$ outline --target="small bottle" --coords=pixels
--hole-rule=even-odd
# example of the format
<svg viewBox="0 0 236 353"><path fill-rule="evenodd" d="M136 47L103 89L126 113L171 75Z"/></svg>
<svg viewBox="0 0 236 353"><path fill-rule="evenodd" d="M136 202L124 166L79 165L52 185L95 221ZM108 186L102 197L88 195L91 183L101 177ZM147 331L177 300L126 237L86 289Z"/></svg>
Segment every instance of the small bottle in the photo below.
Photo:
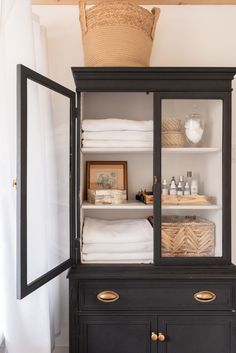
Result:
<svg viewBox="0 0 236 353"><path fill-rule="evenodd" d="M174 175L173 177L172 175L172 178L170 182L170 188L173 181L174 182L176 187L177 185Z"/></svg>
<svg viewBox="0 0 236 353"><path fill-rule="evenodd" d="M190 187L188 181L187 181L185 185L184 191L184 195L190 195Z"/></svg>
<svg viewBox="0 0 236 353"><path fill-rule="evenodd" d="M191 195L197 195L198 193L198 184L197 179L193 179L191 185Z"/></svg>
<svg viewBox="0 0 236 353"><path fill-rule="evenodd" d="M189 187L191 187L192 179L192 171L187 171L187 181L189 185Z"/></svg>
<svg viewBox="0 0 236 353"><path fill-rule="evenodd" d="M179 179L180 184L181 182L182 188L183 193L184 191L185 184L184 177L185 176L180 176Z"/></svg>
<svg viewBox="0 0 236 353"><path fill-rule="evenodd" d="M166 179L164 179L162 185L162 195L168 195L168 188Z"/></svg>
<svg viewBox="0 0 236 353"><path fill-rule="evenodd" d="M140 190L136 196L136 200L140 201L141 197L141 192Z"/></svg>
<svg viewBox="0 0 236 353"><path fill-rule="evenodd" d="M177 193L176 187L175 180L173 180L171 181L170 192L169 190L170 195L176 195Z"/></svg>
<svg viewBox="0 0 236 353"><path fill-rule="evenodd" d="M182 196L183 194L183 190L181 181L178 182L177 190L177 194L178 196Z"/></svg>

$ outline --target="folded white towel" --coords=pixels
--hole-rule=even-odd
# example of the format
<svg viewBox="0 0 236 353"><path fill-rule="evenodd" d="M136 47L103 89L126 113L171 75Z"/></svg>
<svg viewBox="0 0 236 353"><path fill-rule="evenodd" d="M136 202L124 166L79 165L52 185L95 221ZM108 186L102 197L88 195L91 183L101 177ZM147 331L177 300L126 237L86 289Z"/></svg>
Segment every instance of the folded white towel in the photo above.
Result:
<svg viewBox="0 0 236 353"><path fill-rule="evenodd" d="M105 147L109 148L110 147L134 147L138 148L139 147L148 148L152 148L153 146L153 142L151 141L135 141L117 140L83 140L82 145L83 143L83 147L88 148L94 148L99 147L97 148Z"/></svg>
<svg viewBox="0 0 236 353"><path fill-rule="evenodd" d="M81 259L81 263L92 264L127 264L149 264L153 263L153 258L151 259L146 260L144 259L126 260L94 260L88 261L90 260L84 260L82 255Z"/></svg>
<svg viewBox="0 0 236 353"><path fill-rule="evenodd" d="M84 244L82 250L83 254L100 253L120 253L147 252L152 252L153 250L153 242L151 241L149 242L144 242L126 243L106 244L107 243L89 244Z"/></svg>
<svg viewBox="0 0 236 353"><path fill-rule="evenodd" d="M82 133L82 139L87 140L117 140L138 141L152 141L153 139L153 132L149 131L94 131L96 132L90 131L86 131Z"/></svg>
<svg viewBox="0 0 236 353"><path fill-rule="evenodd" d="M141 121L124 119L87 119L82 121L82 130L85 131L118 131L122 130L143 131L153 131L153 120L145 120Z"/></svg>
<svg viewBox="0 0 236 353"><path fill-rule="evenodd" d="M151 260L153 255L152 252L144 252L142 253L98 253L86 254L82 253L82 257L84 261L86 261L101 260L99 261L105 260L109 261L116 260L138 260L136 259L143 260Z"/></svg>
<svg viewBox="0 0 236 353"><path fill-rule="evenodd" d="M153 229L151 225L147 219L135 219L113 220L105 220L86 217L84 221L83 234L83 244L92 244L105 243L109 244L139 242L151 242L153 239Z"/></svg>

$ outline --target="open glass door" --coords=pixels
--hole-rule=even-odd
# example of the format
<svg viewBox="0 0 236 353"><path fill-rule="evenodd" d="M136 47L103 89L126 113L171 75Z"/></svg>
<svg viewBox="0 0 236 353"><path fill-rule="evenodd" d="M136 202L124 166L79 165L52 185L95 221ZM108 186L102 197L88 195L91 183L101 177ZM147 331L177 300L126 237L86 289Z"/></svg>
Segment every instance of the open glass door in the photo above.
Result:
<svg viewBox="0 0 236 353"><path fill-rule="evenodd" d="M75 236L75 123L75 93L68 89L22 65L18 65L18 89L17 146L17 233L18 238L17 255L17 296L20 300L71 266L75 261L72 244Z"/></svg>

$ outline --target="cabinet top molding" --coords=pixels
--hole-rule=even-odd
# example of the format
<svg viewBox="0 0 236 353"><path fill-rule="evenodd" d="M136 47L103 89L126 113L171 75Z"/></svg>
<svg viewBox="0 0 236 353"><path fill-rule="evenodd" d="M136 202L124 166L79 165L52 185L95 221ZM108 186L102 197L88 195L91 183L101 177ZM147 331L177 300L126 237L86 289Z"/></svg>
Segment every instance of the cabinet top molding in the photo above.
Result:
<svg viewBox="0 0 236 353"><path fill-rule="evenodd" d="M168 90L171 85L173 87L173 91L178 92L230 92L232 89L231 82L236 72L236 67L146 67L142 68L138 67L98 67L94 68L88 67L72 67L73 74L77 90L80 91L105 91L103 92L111 91L115 92L120 91L129 91L136 92L140 91L155 92L155 91L164 92Z"/></svg>
<svg viewBox="0 0 236 353"><path fill-rule="evenodd" d="M236 0L131 0L132 2L137 3L140 5L236 5ZM35 5L78 5L78 0L32 0L32 4ZM111 0L85 0L87 1L83 1L88 5L93 5L101 3L102 2L109 1Z"/></svg>

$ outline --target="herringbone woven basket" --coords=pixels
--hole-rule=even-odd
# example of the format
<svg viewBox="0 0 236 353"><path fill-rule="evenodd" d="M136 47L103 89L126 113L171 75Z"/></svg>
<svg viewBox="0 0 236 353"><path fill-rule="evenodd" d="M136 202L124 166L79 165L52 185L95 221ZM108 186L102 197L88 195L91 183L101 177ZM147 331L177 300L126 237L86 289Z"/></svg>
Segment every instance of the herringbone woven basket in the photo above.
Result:
<svg viewBox="0 0 236 353"><path fill-rule="evenodd" d="M79 1L80 15L80 20L82 32L84 55L84 61L86 66L135 66L140 67L149 65L152 46L156 25L160 12L160 8L153 8L151 12L131 2L119 1L107 1L86 9L84 1Z"/></svg>
<svg viewBox="0 0 236 353"><path fill-rule="evenodd" d="M215 242L215 224L208 220L196 217L164 216L162 218L162 256L167 257L197 257L214 256Z"/></svg>

